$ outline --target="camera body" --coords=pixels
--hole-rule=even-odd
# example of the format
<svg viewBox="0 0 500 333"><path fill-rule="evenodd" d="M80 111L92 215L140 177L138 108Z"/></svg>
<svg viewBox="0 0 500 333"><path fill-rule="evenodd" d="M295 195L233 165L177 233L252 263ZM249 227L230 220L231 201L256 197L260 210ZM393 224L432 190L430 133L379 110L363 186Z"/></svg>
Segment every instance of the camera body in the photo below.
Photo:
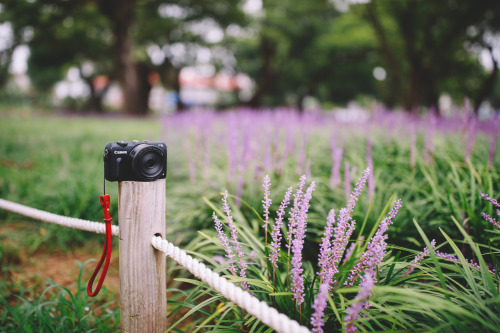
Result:
<svg viewBox="0 0 500 333"><path fill-rule="evenodd" d="M167 148L165 143L161 142L140 141L135 140L131 142L121 141L108 143L105 147L103 158L104 160L104 171L105 179L109 181L152 181L166 177Z"/></svg>

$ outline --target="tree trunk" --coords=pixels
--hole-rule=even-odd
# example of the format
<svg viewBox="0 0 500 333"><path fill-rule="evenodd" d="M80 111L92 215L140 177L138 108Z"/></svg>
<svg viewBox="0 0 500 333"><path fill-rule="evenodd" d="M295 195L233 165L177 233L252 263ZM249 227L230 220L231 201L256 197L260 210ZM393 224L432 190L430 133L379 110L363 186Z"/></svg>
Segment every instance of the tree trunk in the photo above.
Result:
<svg viewBox="0 0 500 333"><path fill-rule="evenodd" d="M404 103L404 98L405 94L403 89L401 80L402 76L402 71L398 59L389 43L386 32L381 22L380 16L377 12L376 4L373 0L366 5L366 11L364 12L364 16L372 27L378 42L381 54L387 67L388 80L389 80L391 87L391 92L388 97L391 104L398 103Z"/></svg>
<svg viewBox="0 0 500 333"><path fill-rule="evenodd" d="M14 48L15 47L12 47L5 49L0 52L0 90L3 89L6 84L8 80L10 75L9 71L9 67L12 61L12 56Z"/></svg>
<svg viewBox="0 0 500 333"><path fill-rule="evenodd" d="M12 57L14 52L16 48L21 43L17 42L21 39L19 32L14 32L12 44L8 47L0 51L0 90L4 88L10 76L9 68L12 62Z"/></svg>
<svg viewBox="0 0 500 333"><path fill-rule="evenodd" d="M177 112L181 112L185 111L186 107L181 98L180 91L181 93L180 78L180 70L172 66L171 72L170 76L171 76L170 80L172 83L173 90L176 92L177 96Z"/></svg>
<svg viewBox="0 0 500 333"><path fill-rule="evenodd" d="M103 108L103 98L104 94L102 94L95 89L92 82L88 82L84 79L87 83L88 86L90 90L90 94L89 98L86 103L87 107L85 108L89 111L94 111L99 113L103 113L104 109Z"/></svg>
<svg viewBox="0 0 500 333"><path fill-rule="evenodd" d="M148 79L148 73L147 66L137 63L133 58L133 43L132 28L134 20L134 11L136 6L136 0L101 0L99 3L101 11L109 18L113 27L114 39L114 53L116 68L116 74L122 90L123 96L123 109L127 114L138 115L145 115L149 112L148 105L149 93L151 89Z"/></svg>
<svg viewBox="0 0 500 333"><path fill-rule="evenodd" d="M180 92L181 88L180 83L180 69L176 68L167 57L162 65L161 64L160 71L164 73L161 75L162 83L169 89L173 90L177 95L177 112L181 112L185 111L186 105L182 101L180 97Z"/></svg>
<svg viewBox="0 0 500 333"><path fill-rule="evenodd" d="M148 80L149 70L145 64L133 62L130 58L123 70L123 78L121 81L121 86L123 93L123 103L124 101L123 109L127 114L136 115L145 115L148 113L149 109L148 103L151 86Z"/></svg>
<svg viewBox="0 0 500 333"><path fill-rule="evenodd" d="M268 94L272 87L275 78L277 74L274 61L275 63L276 47L272 41L268 40L265 36L261 36L260 47L260 52L262 59L263 64L260 72L256 90L250 100L247 104L253 108L259 107L262 103L262 99Z"/></svg>

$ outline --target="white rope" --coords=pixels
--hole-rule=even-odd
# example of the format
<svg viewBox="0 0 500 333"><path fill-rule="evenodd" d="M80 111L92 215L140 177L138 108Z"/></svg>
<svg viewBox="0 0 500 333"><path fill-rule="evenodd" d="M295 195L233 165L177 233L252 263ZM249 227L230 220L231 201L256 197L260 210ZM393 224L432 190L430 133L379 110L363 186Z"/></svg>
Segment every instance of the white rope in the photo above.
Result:
<svg viewBox="0 0 500 333"><path fill-rule="evenodd" d="M47 212L26 206L2 199L0 199L0 208L38 220L63 226L96 233L105 234L105 223L97 222L88 221L76 218L67 217ZM112 225L112 233L115 237L119 235L119 227L115 225Z"/></svg>
<svg viewBox="0 0 500 333"><path fill-rule="evenodd" d="M310 333L309 329L301 325L262 301L223 278L176 246L160 237L153 237L151 242L153 247L161 251L181 265L191 273L228 299L236 304L265 324L278 332L289 333ZM80 219L67 217L47 212L12 202L0 198L0 208L9 211L38 220L63 226L96 233L105 234L105 223L88 221ZM112 232L114 236L119 236L119 226L112 225Z"/></svg>
<svg viewBox="0 0 500 333"><path fill-rule="evenodd" d="M310 333L309 329L301 325L287 316L278 312L275 308L268 306L265 302L261 301L254 296L238 287L217 274L176 246L160 237L155 236L152 239L152 246L161 251L181 265L191 273L228 299L242 308L276 331L286 333Z"/></svg>

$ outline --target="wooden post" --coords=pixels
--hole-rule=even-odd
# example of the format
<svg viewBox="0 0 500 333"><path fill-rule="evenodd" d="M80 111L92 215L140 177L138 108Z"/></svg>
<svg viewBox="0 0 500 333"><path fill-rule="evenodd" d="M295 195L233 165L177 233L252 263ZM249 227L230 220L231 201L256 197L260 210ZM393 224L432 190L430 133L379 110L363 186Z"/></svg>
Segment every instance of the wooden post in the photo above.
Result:
<svg viewBox="0 0 500 333"><path fill-rule="evenodd" d="M120 234L119 241L120 304L121 308L121 331L126 333L145 332L164 332L166 328L166 260L162 253L155 250L151 244L151 238L156 234L165 237L165 178L152 182L133 182L125 181L119 183L119 214L118 218Z"/></svg>

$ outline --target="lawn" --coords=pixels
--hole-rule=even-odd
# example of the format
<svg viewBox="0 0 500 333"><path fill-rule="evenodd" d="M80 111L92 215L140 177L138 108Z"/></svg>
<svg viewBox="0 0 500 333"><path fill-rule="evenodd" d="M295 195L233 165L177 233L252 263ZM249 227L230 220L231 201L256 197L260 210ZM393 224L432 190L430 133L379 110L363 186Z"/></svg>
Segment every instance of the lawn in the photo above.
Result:
<svg viewBox="0 0 500 333"><path fill-rule="evenodd" d="M231 279L233 275L224 249L214 228L213 211L222 223L221 231L231 238L229 226L232 217L242 245L241 259L248 264L247 276L249 287L255 295L310 328L316 325L311 319L321 306L321 286L329 279L315 273L322 267L318 260L321 244L336 246L340 209L349 205L350 196L367 165L373 170L367 174L366 185L348 216L358 222L346 240L353 249L351 256L341 253L342 263L337 263L323 308L324 330L356 327L360 330L420 330L457 331L480 327L482 331L494 331L499 324L496 314L500 308L497 275L490 272L498 268L499 230L481 216L484 211L495 218L495 208L479 195L484 192L495 198L500 198L500 154L496 148L500 126L498 121L483 122L461 115L448 119L425 116L419 118L383 111L371 113L368 118L349 119L322 113L298 114L284 109L275 112L242 110L238 113L195 112L163 117L138 118L55 116L34 113L4 112L0 117L0 197L58 214L92 220L102 220L99 198L103 190L103 148L109 141L141 139L166 141L168 147L167 206L167 239L187 250ZM27 220L17 215L0 211L1 302L6 306L0 313L0 326L13 328L22 321L21 330L35 330L41 325L55 331L117 329L118 319L116 260L105 283L106 290L97 300L86 297L85 286L92 263L87 263L85 274L71 258L84 262L98 256L103 241L102 236ZM169 262L169 323L172 331L204 330L266 331L266 327L209 288L193 280L177 266ZM301 174L307 177L303 192L315 181L315 188L305 210L307 228L302 237L304 251L287 252L285 241L288 232L288 210L281 230L284 240L278 248L276 267L266 258L273 252L271 231L279 217L277 213L288 188L293 185L290 210ZM364 265L359 280L350 289L343 281L353 280L350 272L370 249L370 239L379 232L385 249L369 280ZM295 252L303 258L302 275L305 296L302 304L293 283L291 268ZM263 227L265 216L263 178L270 176L270 223L267 238ZM401 199L402 206L384 231L380 227L396 199ZM106 189L112 198L112 217L117 220L117 184L107 182ZM325 227L330 209L335 209L337 218L331 230L331 239L325 243ZM428 253L412 272L405 275L414 257L426 247ZM51 273L43 264L55 258L64 274ZM355 320L347 320L356 304L363 304L362 316ZM356 293L371 284L375 284L369 300ZM220 202L226 190L231 211L229 216ZM459 262L447 260L440 253L450 253ZM296 208L298 212L306 206L303 197ZM478 269L468 263L465 258L478 263ZM62 327L57 324L63 317L68 319ZM430 244L434 238L437 244L435 252Z"/></svg>

